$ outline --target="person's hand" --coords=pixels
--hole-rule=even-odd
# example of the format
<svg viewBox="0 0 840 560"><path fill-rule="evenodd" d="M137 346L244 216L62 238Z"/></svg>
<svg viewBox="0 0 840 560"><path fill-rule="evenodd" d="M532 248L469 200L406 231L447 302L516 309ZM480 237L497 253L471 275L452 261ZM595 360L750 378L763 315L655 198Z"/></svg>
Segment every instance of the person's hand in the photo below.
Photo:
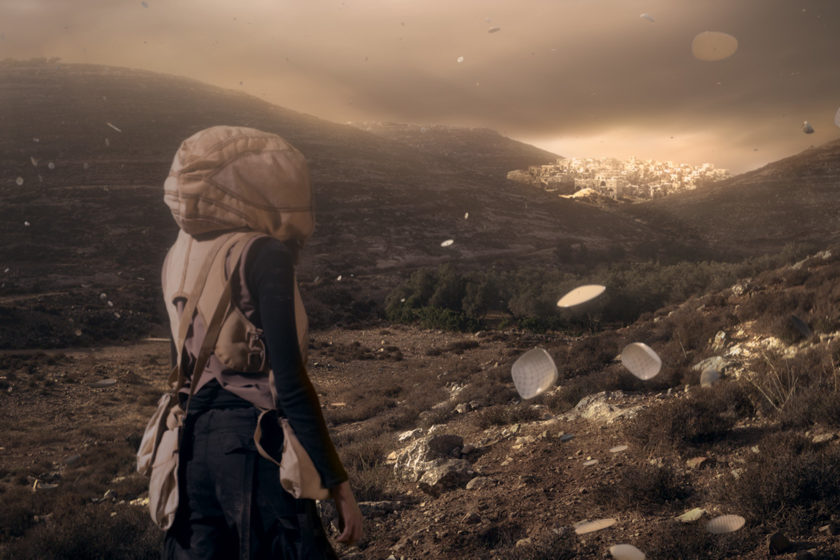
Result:
<svg viewBox="0 0 840 560"><path fill-rule="evenodd" d="M337 486L330 489L330 493L331 497L334 501L339 517L339 529L341 533L337 540L342 543L349 545L359 541L363 535L363 517L347 480Z"/></svg>

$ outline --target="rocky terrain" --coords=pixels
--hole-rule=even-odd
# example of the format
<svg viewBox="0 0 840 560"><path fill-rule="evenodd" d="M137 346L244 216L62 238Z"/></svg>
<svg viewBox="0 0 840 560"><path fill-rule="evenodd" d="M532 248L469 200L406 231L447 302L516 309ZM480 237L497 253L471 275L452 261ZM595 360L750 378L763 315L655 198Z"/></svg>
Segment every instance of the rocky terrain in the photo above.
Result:
<svg viewBox="0 0 840 560"><path fill-rule="evenodd" d="M157 285L159 265L176 229L161 199L161 184L179 140L206 126L226 122L279 131L309 156L316 184L320 222L301 270L302 290L317 328L311 332L309 373L367 519L367 538L357 546L339 550L346 559L482 558L521 559L608 558L613 544L632 544L652 558L836 558L840 556L840 292L840 256L832 198L837 145L830 144L677 200L674 209L649 202L610 213L514 185L476 161L544 161L545 153L482 130L431 128L437 140L424 145L412 129L360 130L277 108L254 98L169 76L130 70L43 62L0 64L0 233L0 497L0 558L158 558L161 536L145 512L147 481L134 472L134 454L144 425L164 387L169 355ZM609 259L728 257L779 250L791 241L816 246L809 254L732 283L608 325L592 320L589 309L571 310L587 328L537 333L507 326L460 333L388 323L375 311L388 291L416 269L454 261L468 268L572 268L572 258L557 246L588 246L594 279ZM535 345L546 349L559 368L558 386L532 400L522 401L511 382L511 365ZM629 342L645 342L662 358L663 369L644 383L624 369L617 357ZM611 275L602 302L630 308L638 302L611 298L614 292L652 300L625 276ZM741 515L745 526L730 534L711 534L706 524L718 515ZM677 269L684 285L713 269L696 264ZM586 533L581 521L614 520ZM321 504L325 524L335 524L330 504ZM790 195L797 180L806 196Z"/></svg>

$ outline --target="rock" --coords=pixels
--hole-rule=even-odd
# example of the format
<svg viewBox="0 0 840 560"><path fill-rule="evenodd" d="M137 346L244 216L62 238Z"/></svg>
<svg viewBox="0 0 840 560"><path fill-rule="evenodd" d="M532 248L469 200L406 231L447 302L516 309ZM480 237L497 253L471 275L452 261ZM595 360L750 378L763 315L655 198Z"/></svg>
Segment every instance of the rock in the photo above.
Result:
<svg viewBox="0 0 840 560"><path fill-rule="evenodd" d="M704 467L708 467L714 463L714 460L704 456L696 457L687 460L686 463L689 468L695 469L699 469Z"/></svg>
<svg viewBox="0 0 840 560"><path fill-rule="evenodd" d="M714 385L721 377L719 370L712 368L707 368L702 371L700 378L700 383L701 387L710 387Z"/></svg>
<svg viewBox="0 0 840 560"><path fill-rule="evenodd" d="M768 548L771 555L786 553L792 547L792 543L786 536L778 532L771 535L768 539Z"/></svg>
<svg viewBox="0 0 840 560"><path fill-rule="evenodd" d="M837 438L837 435L833 433L827 434L819 434L812 437L812 442L815 444L828 443L826 442L832 441Z"/></svg>
<svg viewBox="0 0 840 560"><path fill-rule="evenodd" d="M398 442L402 443L409 440L413 439L422 435L423 431L420 427L415 429L403 432L398 436Z"/></svg>
<svg viewBox="0 0 840 560"><path fill-rule="evenodd" d="M819 532L822 533L827 534L831 536L835 536L840 535L840 523L834 522L830 522L830 523L819 528Z"/></svg>
<svg viewBox="0 0 840 560"><path fill-rule="evenodd" d="M796 552L795 559L798 560L815 560L816 556L815 555L816 550L812 549L804 550L804 549Z"/></svg>
<svg viewBox="0 0 840 560"><path fill-rule="evenodd" d="M708 369L713 369L719 372L723 372L725 368L729 365L729 361L721 356L713 356L700 361L692 366L692 370L701 372Z"/></svg>
<svg viewBox="0 0 840 560"><path fill-rule="evenodd" d="M449 459L432 467L424 472L419 481L419 488L425 492L434 496L438 496L444 492L463 486L472 479L475 473L468 462L462 459Z"/></svg>
<svg viewBox="0 0 840 560"><path fill-rule="evenodd" d="M483 476L479 476L470 480L466 485L466 490L479 490L484 489L493 485L493 481L488 477Z"/></svg>
<svg viewBox="0 0 840 560"><path fill-rule="evenodd" d="M628 405L625 401L625 394L621 391L605 391L582 398L574 408L563 416L568 421L572 421L578 418L584 418L594 422L609 424L621 418L632 418L643 407L639 405Z"/></svg>
<svg viewBox="0 0 840 560"><path fill-rule="evenodd" d="M515 442L511 448L515 450L521 449L529 444L534 443L537 439L533 436L522 436L517 438Z"/></svg>
<svg viewBox="0 0 840 560"><path fill-rule="evenodd" d="M454 448L463 448L463 438L459 435L436 433L436 434L419 438L403 449L398 451L394 466L395 472L399 478L412 482L418 482L423 475L428 470L439 465L448 458Z"/></svg>
<svg viewBox="0 0 840 560"><path fill-rule="evenodd" d="M358 505L361 512L365 518L380 517L398 510L401 506L400 502L394 501L369 501L365 502L359 502Z"/></svg>
<svg viewBox="0 0 840 560"><path fill-rule="evenodd" d="M455 412L459 414L463 414L469 412L470 408L468 404L463 403L459 404L455 407Z"/></svg>
<svg viewBox="0 0 840 560"><path fill-rule="evenodd" d="M515 547L520 548L518 547L529 546L533 544L533 543L532 539L528 537L516 541Z"/></svg>
<svg viewBox="0 0 840 560"><path fill-rule="evenodd" d="M467 455L476 449L475 448L474 446L470 444L465 444L461 449L461 454L463 455Z"/></svg>
<svg viewBox="0 0 840 560"><path fill-rule="evenodd" d="M475 512L470 512L466 514L462 520L463 523L471 524L478 523L482 520L479 514Z"/></svg>

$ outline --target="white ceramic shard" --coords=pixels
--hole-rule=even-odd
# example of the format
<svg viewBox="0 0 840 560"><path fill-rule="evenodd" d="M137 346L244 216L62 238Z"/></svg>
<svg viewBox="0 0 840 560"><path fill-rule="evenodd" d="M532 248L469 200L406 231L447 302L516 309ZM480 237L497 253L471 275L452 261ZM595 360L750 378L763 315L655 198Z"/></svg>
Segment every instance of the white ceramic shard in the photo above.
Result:
<svg viewBox="0 0 840 560"><path fill-rule="evenodd" d="M465 220L469 218L469 212L465 212L464 217Z"/></svg>
<svg viewBox="0 0 840 560"><path fill-rule="evenodd" d="M615 560L645 560L645 554L640 550L634 546L627 544L621 544L610 547L609 552Z"/></svg>
<svg viewBox="0 0 840 560"><path fill-rule="evenodd" d="M82 331L80 329L76 329L74 332L75 336L79 337L80 336L82 335Z"/></svg>
<svg viewBox="0 0 840 560"><path fill-rule="evenodd" d="M488 31L488 33L495 33L501 30L501 28L499 27L491 27Z"/></svg>
<svg viewBox="0 0 840 560"><path fill-rule="evenodd" d="M742 516L736 515L723 515L710 520L706 525L707 531L713 534L722 534L734 532L742 528L745 524L745 520Z"/></svg>
<svg viewBox="0 0 840 560"><path fill-rule="evenodd" d="M584 462L583 465L585 467L593 466L599 462L597 459L592 459Z"/></svg>
<svg viewBox="0 0 840 560"><path fill-rule="evenodd" d="M338 275L336 279L336 281L341 281L342 279L342 275Z"/></svg>
<svg viewBox="0 0 840 560"><path fill-rule="evenodd" d="M458 56L456 60L458 64L463 63L464 59L464 57L462 56Z"/></svg>
<svg viewBox="0 0 840 560"><path fill-rule="evenodd" d="M24 184L24 180L22 176L21 178L20 176L16 178L16 182L17 186L21 186Z"/></svg>
<svg viewBox="0 0 840 560"><path fill-rule="evenodd" d="M676 517L677 520L683 523L690 523L694 522L698 520L706 513L704 509L700 508L693 508Z"/></svg>
<svg viewBox="0 0 840 560"><path fill-rule="evenodd" d="M807 121L803 121L802 127L802 131L806 134L810 134L814 133L814 129L812 125Z"/></svg>
<svg viewBox="0 0 840 560"><path fill-rule="evenodd" d="M707 368L702 371L700 378L700 383L701 387L710 387L719 380L721 376L718 370L714 368Z"/></svg>
<svg viewBox="0 0 840 560"><path fill-rule="evenodd" d="M24 227L30 227L31 225L31 223L27 220L28 221L24 221Z"/></svg>
<svg viewBox="0 0 840 560"><path fill-rule="evenodd" d="M95 382L91 383L89 386L92 388L104 388L112 386L116 384L118 380L111 378L105 379Z"/></svg>
<svg viewBox="0 0 840 560"><path fill-rule="evenodd" d="M558 373L556 365L547 351L541 348L534 348L521 356L515 361L511 369L512 378L516 389L523 399L530 399L544 392L552 386L556 381Z"/></svg>
<svg viewBox="0 0 840 560"><path fill-rule="evenodd" d="M645 380L651 379L657 375L661 369L662 362L656 352L644 343L637 342L626 345L622 352L620 358L623 365L634 375L640 379Z"/></svg>
<svg viewBox="0 0 840 560"><path fill-rule="evenodd" d="M121 133L122 131L122 130L110 122L106 122L106 125L113 129L114 130Z"/></svg>
<svg viewBox="0 0 840 560"><path fill-rule="evenodd" d="M716 61L723 60L732 56L737 51L738 45L737 39L733 36L723 32L705 31L696 35L693 40L691 47L693 56L698 59L704 61Z"/></svg>
<svg viewBox="0 0 840 560"><path fill-rule="evenodd" d="M642 13L639 17L642 19L644 19L652 23L656 21L654 19L650 14L646 13Z"/></svg>
<svg viewBox="0 0 840 560"><path fill-rule="evenodd" d="M443 247L448 247L454 244L454 240L452 239L447 239L440 244L442 248Z"/></svg>
<svg viewBox="0 0 840 560"><path fill-rule="evenodd" d="M611 448L608 450L612 453L617 453L622 452L628 449L628 445L619 445Z"/></svg>
<svg viewBox="0 0 840 560"><path fill-rule="evenodd" d="M48 169L53 170L55 169L55 165L54 162L50 161L49 163L48 161Z"/></svg>
<svg viewBox="0 0 840 560"><path fill-rule="evenodd" d="M565 294L557 303L557 307L566 308L582 304L592 300L601 295L606 290L605 286L593 284L594 285L584 285L576 288Z"/></svg>
<svg viewBox="0 0 840 560"><path fill-rule="evenodd" d="M834 118L834 122L837 127L840 127L840 109L839 107L835 114Z"/></svg>
<svg viewBox="0 0 840 560"><path fill-rule="evenodd" d="M576 534L581 535L605 529L615 525L616 520L612 518L606 518L593 521L586 521L575 524L574 528Z"/></svg>
<svg viewBox="0 0 840 560"><path fill-rule="evenodd" d="M30 156L30 160L33 166L37 168L39 160L34 157L35 156Z"/></svg>

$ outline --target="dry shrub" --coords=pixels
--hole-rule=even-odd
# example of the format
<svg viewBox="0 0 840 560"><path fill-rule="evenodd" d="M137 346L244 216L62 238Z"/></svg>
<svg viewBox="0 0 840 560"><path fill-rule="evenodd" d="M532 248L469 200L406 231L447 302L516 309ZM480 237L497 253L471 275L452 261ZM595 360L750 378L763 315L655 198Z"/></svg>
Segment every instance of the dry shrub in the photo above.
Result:
<svg viewBox="0 0 840 560"><path fill-rule="evenodd" d="M70 507L54 511L51 518L32 528L21 538L10 544L7 550L7 557L19 560L40 560L48 558L52 560L152 560L160 557L163 534L151 520L146 509L122 504L95 504L80 502Z"/></svg>
<svg viewBox="0 0 840 560"><path fill-rule="evenodd" d="M541 416L540 412L523 403L524 404L504 405L496 405L485 408L474 414L471 418L477 428L482 429L486 429L492 426L505 426L517 423L528 422L538 420Z"/></svg>
<svg viewBox="0 0 840 560"><path fill-rule="evenodd" d="M625 429L627 436L641 445L651 452L667 452L715 442L726 436L739 419L754 414L754 407L748 393L741 385L734 383L720 383L714 387L695 392L689 397L676 400L642 411Z"/></svg>
<svg viewBox="0 0 840 560"><path fill-rule="evenodd" d="M704 530L702 523L686 524L671 520L655 528L653 533L641 538L636 546L645 551L647 557L654 559L707 560L717 560L739 558L761 545L765 535L748 526L733 534L711 535Z"/></svg>
<svg viewBox="0 0 840 560"><path fill-rule="evenodd" d="M744 467L744 471L737 479L731 478L718 488L719 499L728 502L749 520L800 535L810 534L814 527L829 520L840 508L840 450L835 446L818 446L794 432L783 432L766 437L760 444L760 453L753 455Z"/></svg>
<svg viewBox="0 0 840 560"><path fill-rule="evenodd" d="M692 495L693 490L687 478L679 474L669 466L656 467L652 465L644 464L640 466L627 466L619 473L616 480L601 483L595 487L593 494L596 503L615 508L619 511L632 510L647 513L660 513L663 508L672 509L680 505L684 500Z"/></svg>
<svg viewBox="0 0 840 560"><path fill-rule="evenodd" d="M583 337L572 342L565 351L554 357L561 379L569 379L599 370L611 363L621 350L620 337L614 332L610 331Z"/></svg>

